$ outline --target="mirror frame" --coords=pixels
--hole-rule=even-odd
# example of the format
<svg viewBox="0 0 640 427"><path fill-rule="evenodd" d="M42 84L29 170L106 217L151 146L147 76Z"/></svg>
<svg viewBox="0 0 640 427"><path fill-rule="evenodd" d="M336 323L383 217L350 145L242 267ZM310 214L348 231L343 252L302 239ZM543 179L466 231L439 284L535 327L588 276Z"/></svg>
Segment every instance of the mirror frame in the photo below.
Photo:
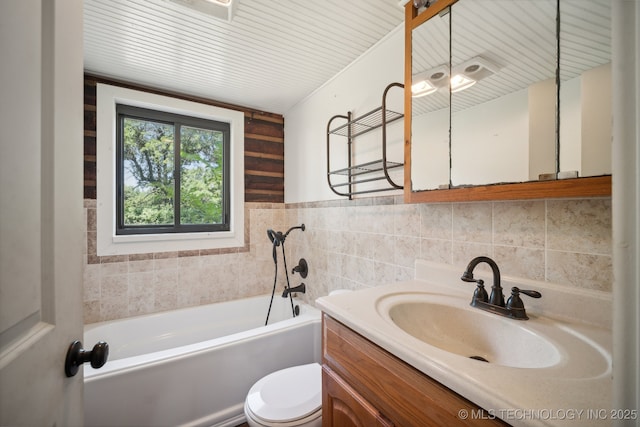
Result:
<svg viewBox="0 0 640 427"><path fill-rule="evenodd" d="M543 181L531 181L515 183L499 184L418 191L413 191L411 184L411 172L412 166L411 151L412 105L411 99L412 69L412 31L417 27L459 0L440 0L419 14L412 1L405 4L405 59L404 130L405 145L404 150L404 203L454 202L559 198L598 197L611 196L612 182L612 175Z"/></svg>

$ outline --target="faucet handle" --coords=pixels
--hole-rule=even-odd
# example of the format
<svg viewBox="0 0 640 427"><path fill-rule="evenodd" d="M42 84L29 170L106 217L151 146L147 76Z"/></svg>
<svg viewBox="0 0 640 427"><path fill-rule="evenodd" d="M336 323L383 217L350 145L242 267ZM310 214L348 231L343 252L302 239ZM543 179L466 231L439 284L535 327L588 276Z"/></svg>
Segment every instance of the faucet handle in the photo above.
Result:
<svg viewBox="0 0 640 427"><path fill-rule="evenodd" d="M292 274L294 274L298 271L303 279L307 277L308 273L308 265L307 261L303 258L302 257L299 261L298 265L293 268L292 270Z"/></svg>
<svg viewBox="0 0 640 427"><path fill-rule="evenodd" d="M524 305L519 295L521 293L530 297L535 298L541 298L541 293L537 291L531 290L521 290L516 287L512 287L511 291L511 295L507 301L506 305L506 309L511 313L511 317L522 320L527 320L528 318L525 310Z"/></svg>
<svg viewBox="0 0 640 427"><path fill-rule="evenodd" d="M516 287L512 287L512 295L514 291L518 292L533 298L541 298L542 294L540 292L533 290L522 290Z"/></svg>

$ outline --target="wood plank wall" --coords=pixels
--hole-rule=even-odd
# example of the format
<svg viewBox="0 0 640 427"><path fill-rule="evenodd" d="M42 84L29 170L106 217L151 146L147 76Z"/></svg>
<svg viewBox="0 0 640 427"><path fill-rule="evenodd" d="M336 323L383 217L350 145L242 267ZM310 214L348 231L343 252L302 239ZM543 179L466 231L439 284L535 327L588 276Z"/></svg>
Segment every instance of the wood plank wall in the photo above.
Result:
<svg viewBox="0 0 640 427"><path fill-rule="evenodd" d="M84 199L96 199L96 83L105 83L158 94L244 112L245 116L245 139L244 143L245 157L245 202L257 202L284 203L284 119L282 115L262 112L234 105L227 104L208 99L168 92L86 74L84 82Z"/></svg>

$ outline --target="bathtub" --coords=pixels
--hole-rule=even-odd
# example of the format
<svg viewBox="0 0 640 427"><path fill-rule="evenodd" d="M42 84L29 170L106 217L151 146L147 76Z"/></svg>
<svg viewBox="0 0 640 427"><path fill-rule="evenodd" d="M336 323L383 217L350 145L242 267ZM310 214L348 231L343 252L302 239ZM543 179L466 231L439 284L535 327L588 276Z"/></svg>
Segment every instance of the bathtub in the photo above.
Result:
<svg viewBox="0 0 640 427"><path fill-rule="evenodd" d="M287 367L321 361L321 318L318 309L293 300L300 308L300 315L293 318L290 300L275 295L268 326L264 326L270 299L269 295L106 322L86 325L83 342L88 349L101 339L110 345L109 361L101 369L92 369L89 364L84 364L84 404L85 426L235 426L244 422L243 405L248 390L257 380L269 373ZM284 399L296 390L282 391Z"/></svg>

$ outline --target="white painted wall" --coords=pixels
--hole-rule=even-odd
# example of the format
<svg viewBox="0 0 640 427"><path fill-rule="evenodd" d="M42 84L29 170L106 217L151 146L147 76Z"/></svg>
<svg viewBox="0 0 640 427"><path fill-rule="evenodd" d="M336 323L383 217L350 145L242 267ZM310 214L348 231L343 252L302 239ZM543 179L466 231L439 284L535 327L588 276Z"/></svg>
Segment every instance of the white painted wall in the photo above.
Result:
<svg viewBox="0 0 640 427"><path fill-rule="evenodd" d="M581 176L591 176L611 173L612 149L611 141L612 129L612 97L611 72L611 64L606 64L583 73L581 81L582 87L582 114L581 131L582 139L581 150L582 157Z"/></svg>
<svg viewBox="0 0 640 427"><path fill-rule="evenodd" d="M577 77L570 80L562 81L560 91L560 127L559 131L560 143L560 171L581 171L581 160L582 120L581 78Z"/></svg>
<svg viewBox="0 0 640 427"><path fill-rule="evenodd" d="M560 171L578 171L580 176L594 176L611 173L611 166L612 106L611 63L585 71L581 76L561 83L560 152Z"/></svg>
<svg viewBox="0 0 640 427"><path fill-rule="evenodd" d="M412 189L417 190L424 190L437 189L443 186L448 186L450 181L449 130L449 109L445 108L431 113L415 116L412 122L412 136L411 155L413 160L412 167Z"/></svg>
<svg viewBox="0 0 640 427"><path fill-rule="evenodd" d="M529 125L528 102L528 93L525 89L456 113L452 116L451 133L451 179L453 185L481 185L499 182L528 181L528 133Z"/></svg>
<svg viewBox="0 0 640 427"><path fill-rule="evenodd" d="M552 173L556 171L556 97L557 93L555 79L547 79L531 85L528 92L529 125L528 138L528 180L538 180L541 174Z"/></svg>
<svg viewBox="0 0 640 427"><path fill-rule="evenodd" d="M404 82L404 25L402 24L350 65L312 94L296 105L284 115L285 119L285 202L290 203L339 199L343 199L332 192L327 183L327 166L326 143L327 121L336 114L345 114L350 110L356 117L380 106L385 87L392 82ZM403 160L402 121L394 123L388 150L389 160ZM379 131L374 131L365 138L357 139L355 148L360 155L357 161L373 160L374 155L370 135L379 135ZM402 111L402 93L401 89L391 88L400 94L390 93L391 107ZM339 156L337 141L332 147L332 165L339 165L341 161L346 163L346 143L344 147L345 156Z"/></svg>

